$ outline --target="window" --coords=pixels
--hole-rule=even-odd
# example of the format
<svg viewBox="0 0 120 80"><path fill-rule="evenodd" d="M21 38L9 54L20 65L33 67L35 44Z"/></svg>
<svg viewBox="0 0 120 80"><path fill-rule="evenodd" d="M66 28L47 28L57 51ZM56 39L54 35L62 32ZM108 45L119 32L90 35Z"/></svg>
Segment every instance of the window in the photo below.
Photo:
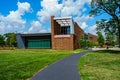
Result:
<svg viewBox="0 0 120 80"><path fill-rule="evenodd" d="M61 29L61 34L70 34L70 26L62 26Z"/></svg>
<svg viewBox="0 0 120 80"><path fill-rule="evenodd" d="M93 37L88 38L91 40L93 40Z"/></svg>

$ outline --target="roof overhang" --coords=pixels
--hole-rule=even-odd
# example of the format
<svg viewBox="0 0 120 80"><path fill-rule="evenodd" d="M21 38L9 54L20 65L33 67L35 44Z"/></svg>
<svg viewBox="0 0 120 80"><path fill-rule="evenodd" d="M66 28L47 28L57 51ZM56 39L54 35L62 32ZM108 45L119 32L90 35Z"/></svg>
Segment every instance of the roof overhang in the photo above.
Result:
<svg viewBox="0 0 120 80"><path fill-rule="evenodd" d="M71 24L72 17L55 17L54 20L56 20L57 23L60 24L61 28L63 26L70 26Z"/></svg>
<svg viewBox="0 0 120 80"><path fill-rule="evenodd" d="M33 33L29 34L30 33L26 34L19 34L24 37L27 36L25 37L30 36L51 36L51 33Z"/></svg>

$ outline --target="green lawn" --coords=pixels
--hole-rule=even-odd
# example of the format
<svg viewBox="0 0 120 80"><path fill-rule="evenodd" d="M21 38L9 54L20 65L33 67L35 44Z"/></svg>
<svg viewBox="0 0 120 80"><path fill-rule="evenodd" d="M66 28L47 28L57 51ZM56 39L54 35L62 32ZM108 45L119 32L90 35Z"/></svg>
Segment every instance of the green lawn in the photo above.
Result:
<svg viewBox="0 0 120 80"><path fill-rule="evenodd" d="M79 64L79 72L82 79L83 80L120 80L120 51L111 51L107 50L109 51L100 51L92 52L86 55L85 55L80 59Z"/></svg>
<svg viewBox="0 0 120 80"><path fill-rule="evenodd" d="M31 49L27 49L25 50L0 50L0 80L24 80L29 78L35 74L40 70L44 68L54 62L60 59L70 55L77 52L82 51L82 50L69 51L65 50L59 50L43 49L35 49L37 50Z"/></svg>

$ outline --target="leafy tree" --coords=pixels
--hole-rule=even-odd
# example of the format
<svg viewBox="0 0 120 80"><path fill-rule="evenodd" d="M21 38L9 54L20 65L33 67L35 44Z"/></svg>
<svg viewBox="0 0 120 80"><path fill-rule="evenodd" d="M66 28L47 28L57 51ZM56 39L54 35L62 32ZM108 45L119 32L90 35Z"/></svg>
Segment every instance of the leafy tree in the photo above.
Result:
<svg viewBox="0 0 120 80"><path fill-rule="evenodd" d="M109 20L102 19L101 21L97 22L97 25L99 26L97 26L99 30L102 29L106 30L104 31L108 31L112 33L113 33L113 32L118 35L119 48L120 46L120 0L92 0L91 3L92 10L90 11L90 15L99 15L105 13L109 14L111 17Z"/></svg>
<svg viewBox="0 0 120 80"><path fill-rule="evenodd" d="M89 41L88 38L87 34L85 34L83 39L83 37L80 38L79 43L81 46L81 48L87 48L95 46L98 46L98 43L97 42Z"/></svg>
<svg viewBox="0 0 120 80"><path fill-rule="evenodd" d="M5 41L6 45L13 46L17 46L16 40L16 36L15 33L6 33L5 35L4 33L5 39Z"/></svg>
<svg viewBox="0 0 120 80"><path fill-rule="evenodd" d="M10 33L6 33L5 35L4 33L5 41L5 45L11 45L9 44L10 42Z"/></svg>
<svg viewBox="0 0 120 80"><path fill-rule="evenodd" d="M110 33L111 32L106 32L105 36L106 35L107 44L113 46L115 45L115 40L116 36L115 35Z"/></svg>
<svg viewBox="0 0 120 80"><path fill-rule="evenodd" d="M97 32L98 38L98 42L101 47L104 45L104 38L101 32Z"/></svg>
<svg viewBox="0 0 120 80"><path fill-rule="evenodd" d="M0 46L3 46L5 43L4 38L1 34L0 36Z"/></svg>
<svg viewBox="0 0 120 80"><path fill-rule="evenodd" d="M86 48L87 44L87 40L85 40L83 36L81 36L79 42L79 43L81 47L82 48Z"/></svg>
<svg viewBox="0 0 120 80"><path fill-rule="evenodd" d="M10 36L10 46L15 46L15 48L17 44L16 40L16 36L15 33L12 33Z"/></svg>

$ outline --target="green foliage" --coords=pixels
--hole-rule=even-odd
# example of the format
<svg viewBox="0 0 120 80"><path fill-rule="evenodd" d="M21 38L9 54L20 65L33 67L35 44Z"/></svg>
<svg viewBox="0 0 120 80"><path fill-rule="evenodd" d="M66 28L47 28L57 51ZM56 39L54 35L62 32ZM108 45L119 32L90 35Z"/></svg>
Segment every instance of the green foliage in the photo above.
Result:
<svg viewBox="0 0 120 80"><path fill-rule="evenodd" d="M10 36L10 46L16 46L17 44L16 40L16 36L13 32Z"/></svg>
<svg viewBox="0 0 120 80"><path fill-rule="evenodd" d="M116 36L113 34L109 32L106 32L105 36L106 34L106 41L107 39L106 43L107 45L114 46L115 44L115 40Z"/></svg>
<svg viewBox="0 0 120 80"><path fill-rule="evenodd" d="M98 38L98 42L101 47L104 45L104 38L101 32L97 32Z"/></svg>
<svg viewBox="0 0 120 80"><path fill-rule="evenodd" d="M84 39L83 35L82 37L80 37L79 43L82 49L83 48L88 48L88 44L89 46L88 41L89 40Z"/></svg>
<svg viewBox="0 0 120 80"><path fill-rule="evenodd" d="M4 33L6 45L13 46L15 46L16 48L17 44L16 39L16 34L14 33L6 33L5 35Z"/></svg>
<svg viewBox="0 0 120 80"><path fill-rule="evenodd" d="M95 46L98 46L98 43L93 41L88 41L88 47L92 47L91 48Z"/></svg>
<svg viewBox="0 0 120 80"><path fill-rule="evenodd" d="M0 46L3 46L5 43L4 38L1 34L0 36Z"/></svg>
<svg viewBox="0 0 120 80"><path fill-rule="evenodd" d="M118 35L118 41L120 45L120 0L92 0L91 3L92 10L90 12L91 17L93 15L100 15L104 13L106 13L111 16L110 19L104 20L106 19L102 19L101 21L98 21L96 22L97 26L97 30L104 30L105 32L110 31L108 32L113 33L117 35Z"/></svg>
<svg viewBox="0 0 120 80"><path fill-rule="evenodd" d="M108 51L100 51L92 52L82 57L79 62L79 66L77 67L79 67L79 71L81 78L81 80L119 80L120 78L120 71L119 73L120 69L120 51L112 51L106 50Z"/></svg>
<svg viewBox="0 0 120 80"><path fill-rule="evenodd" d="M95 15L103 13L106 13L114 17L116 16L114 15L119 16L120 16L120 11L119 13L120 5L120 0L92 0L91 3L92 10L90 11L90 15ZM116 13L116 14L115 15L115 13Z"/></svg>
<svg viewBox="0 0 120 80"><path fill-rule="evenodd" d="M106 19L101 19L101 21L96 21L96 26L97 26L96 30L98 31L102 31L101 30L105 32L107 35L108 32L115 35L118 35L118 30L116 22L112 19L111 18L108 22Z"/></svg>
<svg viewBox="0 0 120 80"><path fill-rule="evenodd" d="M96 42L90 41L86 38L81 37L79 41L80 46L82 47L80 48L85 48L85 49L90 47L97 46L98 46L98 43Z"/></svg>

